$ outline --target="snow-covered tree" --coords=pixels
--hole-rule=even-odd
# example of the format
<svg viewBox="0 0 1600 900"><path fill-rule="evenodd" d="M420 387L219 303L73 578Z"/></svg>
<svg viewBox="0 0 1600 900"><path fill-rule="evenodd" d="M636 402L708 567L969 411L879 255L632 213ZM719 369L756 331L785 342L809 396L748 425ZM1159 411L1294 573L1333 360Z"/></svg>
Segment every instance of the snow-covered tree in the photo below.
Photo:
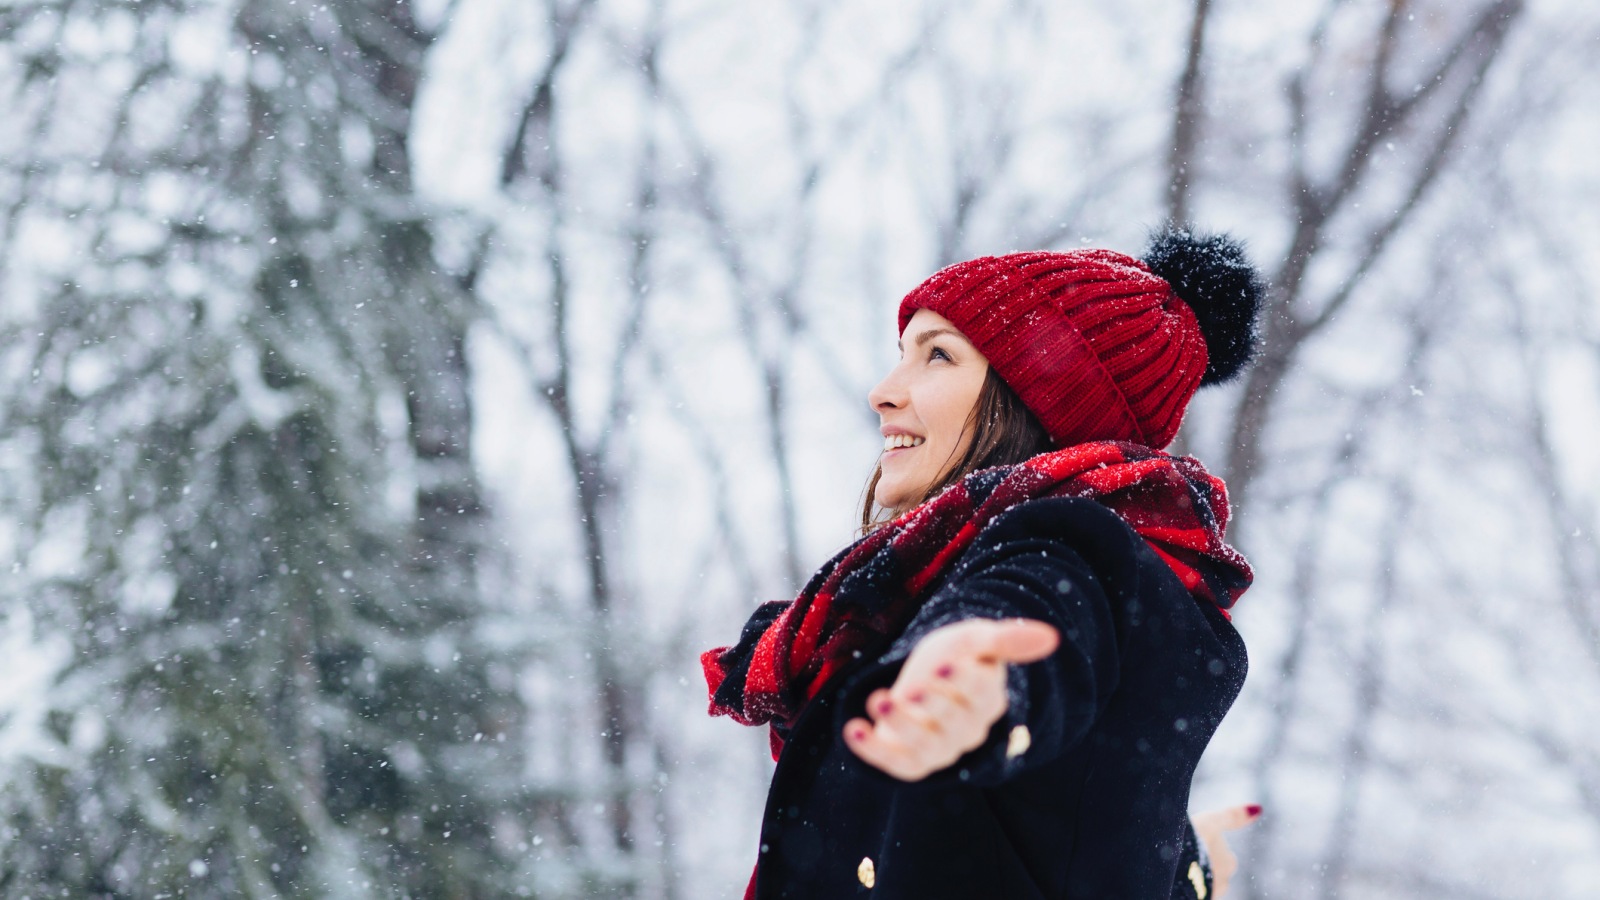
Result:
<svg viewBox="0 0 1600 900"><path fill-rule="evenodd" d="M6 768L1 882L7 895L482 897L524 895L520 711L514 688L518 647L496 639L498 610L477 593L484 512L471 458L472 417L464 343L475 310L463 286L437 273L428 221L411 188L410 120L430 33L404 1L196 3L13 3L0 12L6 82L4 415L8 512L18 517L9 605L25 604L40 635L71 641L43 701L44 742Z"/></svg>

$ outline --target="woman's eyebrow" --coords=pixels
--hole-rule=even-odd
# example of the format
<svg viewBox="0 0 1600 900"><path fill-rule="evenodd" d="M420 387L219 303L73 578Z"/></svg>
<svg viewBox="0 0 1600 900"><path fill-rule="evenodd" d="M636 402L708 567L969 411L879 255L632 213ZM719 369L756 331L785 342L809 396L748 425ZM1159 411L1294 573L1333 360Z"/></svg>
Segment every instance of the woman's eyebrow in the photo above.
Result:
<svg viewBox="0 0 1600 900"><path fill-rule="evenodd" d="M925 345L937 337L944 335L953 335L967 342L965 335L954 329L941 327L928 330L917 334L914 340L915 344L920 347ZM903 341L897 341L897 348L903 351Z"/></svg>
<svg viewBox="0 0 1600 900"><path fill-rule="evenodd" d="M957 336L964 341L967 339L959 331L949 328L935 328L919 333L915 339L915 343L919 346L923 346L935 338L945 334Z"/></svg>

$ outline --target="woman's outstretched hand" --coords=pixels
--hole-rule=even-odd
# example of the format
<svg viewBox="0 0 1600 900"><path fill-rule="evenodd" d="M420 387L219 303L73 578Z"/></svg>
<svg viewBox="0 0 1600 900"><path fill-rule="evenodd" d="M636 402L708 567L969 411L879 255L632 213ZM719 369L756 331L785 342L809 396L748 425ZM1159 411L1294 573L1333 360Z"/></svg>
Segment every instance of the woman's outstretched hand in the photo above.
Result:
<svg viewBox="0 0 1600 900"><path fill-rule="evenodd" d="M980 746L1009 705L1006 690L1007 664L1042 660L1055 650L1060 639L1055 629L1044 622L1025 619L1002 620L970 619L933 630L914 647L893 686L873 691L865 701L869 719L853 718L843 727L845 744L863 761L903 781L917 781L954 763L961 755Z"/></svg>
<svg viewBox="0 0 1600 900"><path fill-rule="evenodd" d="M1192 821L1196 834L1206 848L1211 863L1213 883L1212 896L1218 900L1225 895L1232 877L1237 872L1238 862L1225 837L1226 832L1238 830L1255 821L1261 813L1261 806L1252 804L1211 811L1193 817Z"/></svg>

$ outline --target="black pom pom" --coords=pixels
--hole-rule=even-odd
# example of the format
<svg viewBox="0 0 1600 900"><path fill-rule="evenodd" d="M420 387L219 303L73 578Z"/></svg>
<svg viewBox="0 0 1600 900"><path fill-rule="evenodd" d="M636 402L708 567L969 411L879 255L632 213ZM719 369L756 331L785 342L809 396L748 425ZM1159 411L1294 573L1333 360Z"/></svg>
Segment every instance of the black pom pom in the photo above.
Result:
<svg viewBox="0 0 1600 900"><path fill-rule="evenodd" d="M1256 317L1266 289L1264 280L1247 258L1242 243L1224 234L1205 234L1170 225L1153 232L1143 260L1153 272L1171 284L1176 294L1194 311L1207 346L1209 363L1201 385L1221 383L1237 375L1252 360L1258 341Z"/></svg>

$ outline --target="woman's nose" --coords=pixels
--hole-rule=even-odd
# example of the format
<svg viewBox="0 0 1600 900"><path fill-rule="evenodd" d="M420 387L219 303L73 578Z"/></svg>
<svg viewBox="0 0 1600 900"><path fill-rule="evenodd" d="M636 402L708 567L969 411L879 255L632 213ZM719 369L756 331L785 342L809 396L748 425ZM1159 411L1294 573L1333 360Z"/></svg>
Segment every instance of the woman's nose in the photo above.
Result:
<svg viewBox="0 0 1600 900"><path fill-rule="evenodd" d="M896 377L896 371L892 370L868 393L868 404L875 413L903 407L905 400L905 393L904 388Z"/></svg>

